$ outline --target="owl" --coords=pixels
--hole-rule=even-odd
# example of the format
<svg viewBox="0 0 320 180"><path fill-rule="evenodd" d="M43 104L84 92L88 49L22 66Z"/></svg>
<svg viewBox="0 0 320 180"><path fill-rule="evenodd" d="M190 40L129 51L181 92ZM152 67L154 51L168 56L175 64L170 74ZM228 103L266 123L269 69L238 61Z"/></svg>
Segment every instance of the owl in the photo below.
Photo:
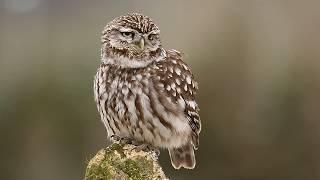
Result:
<svg viewBox="0 0 320 180"><path fill-rule="evenodd" d="M117 18L106 25L102 33L101 62L94 79L94 91L95 101L103 123L107 131L109 138L114 136L124 138L128 138L141 143L157 148L163 148L168 149L173 167L177 169L182 168L193 169L196 163L194 151L198 148L201 125L198 106L195 100L195 95L198 88L190 68L182 59L181 53L175 50L166 50L162 48L160 37L160 31L156 24L148 17L144 15L135 13L131 13Z"/></svg>

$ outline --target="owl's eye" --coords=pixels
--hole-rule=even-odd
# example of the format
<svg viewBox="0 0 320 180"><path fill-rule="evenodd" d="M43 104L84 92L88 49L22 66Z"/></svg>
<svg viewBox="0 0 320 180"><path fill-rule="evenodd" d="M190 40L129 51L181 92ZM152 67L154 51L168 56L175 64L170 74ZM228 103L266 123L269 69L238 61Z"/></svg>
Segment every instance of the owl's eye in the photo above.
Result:
<svg viewBox="0 0 320 180"><path fill-rule="evenodd" d="M121 32L122 36L126 37L130 37L133 38L134 37L134 33L132 32Z"/></svg>
<svg viewBox="0 0 320 180"><path fill-rule="evenodd" d="M149 36L148 34L148 39L151 40L155 39L156 35L157 34L150 34Z"/></svg>

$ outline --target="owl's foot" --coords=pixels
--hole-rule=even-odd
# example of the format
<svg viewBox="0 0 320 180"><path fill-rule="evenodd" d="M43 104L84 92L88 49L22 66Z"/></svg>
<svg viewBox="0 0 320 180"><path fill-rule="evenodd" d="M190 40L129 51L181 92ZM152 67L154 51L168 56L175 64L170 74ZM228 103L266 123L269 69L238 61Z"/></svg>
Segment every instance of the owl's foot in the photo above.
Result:
<svg viewBox="0 0 320 180"><path fill-rule="evenodd" d="M120 140L120 144L124 145L127 144L133 144L133 146L136 142L137 143L134 139L127 137L122 137Z"/></svg>
<svg viewBox="0 0 320 180"><path fill-rule="evenodd" d="M141 151L147 151L145 152L154 151L158 157L160 154L160 150L157 148L149 144L141 144L139 145L135 145L135 148L134 149L136 152Z"/></svg>
<svg viewBox="0 0 320 180"><path fill-rule="evenodd" d="M138 142L131 138L127 137L122 137L115 135L111 135L110 137L111 141L114 141L112 142L117 143L123 145L127 144L131 144L136 146L142 144Z"/></svg>
<svg viewBox="0 0 320 180"><path fill-rule="evenodd" d="M121 139L121 137L113 134L113 135L110 136L110 140L114 143L119 143Z"/></svg>
<svg viewBox="0 0 320 180"><path fill-rule="evenodd" d="M142 142L140 142L128 137L122 137L115 135L111 135L110 138L112 142L117 143L121 145L123 145L130 144L136 146L132 149L136 151L136 152L141 151L146 151L144 152L154 151L158 157L160 154L160 150L157 148L149 144L146 144Z"/></svg>

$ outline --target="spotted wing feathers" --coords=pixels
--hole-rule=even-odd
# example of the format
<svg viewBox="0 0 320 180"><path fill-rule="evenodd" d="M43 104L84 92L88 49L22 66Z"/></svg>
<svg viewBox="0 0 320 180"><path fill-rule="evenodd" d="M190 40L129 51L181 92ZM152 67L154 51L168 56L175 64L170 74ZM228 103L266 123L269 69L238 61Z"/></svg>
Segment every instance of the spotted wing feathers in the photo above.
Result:
<svg viewBox="0 0 320 180"><path fill-rule="evenodd" d="M167 51L167 56L166 60L159 65L161 68L161 73L162 73L160 81L164 84L164 89L175 102L182 98L185 103L185 115L187 116L189 124L193 132L192 139L192 143L197 150L199 143L199 135L201 128L201 124L199 114L199 109L197 104L195 100L195 96L198 86L190 69L186 63L182 61L182 56L178 51L172 50Z"/></svg>

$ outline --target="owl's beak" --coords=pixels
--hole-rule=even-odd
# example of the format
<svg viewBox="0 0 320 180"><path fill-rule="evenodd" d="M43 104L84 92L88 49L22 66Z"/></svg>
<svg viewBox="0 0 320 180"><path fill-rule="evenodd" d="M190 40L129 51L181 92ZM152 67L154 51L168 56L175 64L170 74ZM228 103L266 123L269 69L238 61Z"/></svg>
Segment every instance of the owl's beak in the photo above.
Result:
<svg viewBox="0 0 320 180"><path fill-rule="evenodd" d="M139 44L140 49L142 49L143 50L145 45L145 41L144 38L141 38Z"/></svg>

